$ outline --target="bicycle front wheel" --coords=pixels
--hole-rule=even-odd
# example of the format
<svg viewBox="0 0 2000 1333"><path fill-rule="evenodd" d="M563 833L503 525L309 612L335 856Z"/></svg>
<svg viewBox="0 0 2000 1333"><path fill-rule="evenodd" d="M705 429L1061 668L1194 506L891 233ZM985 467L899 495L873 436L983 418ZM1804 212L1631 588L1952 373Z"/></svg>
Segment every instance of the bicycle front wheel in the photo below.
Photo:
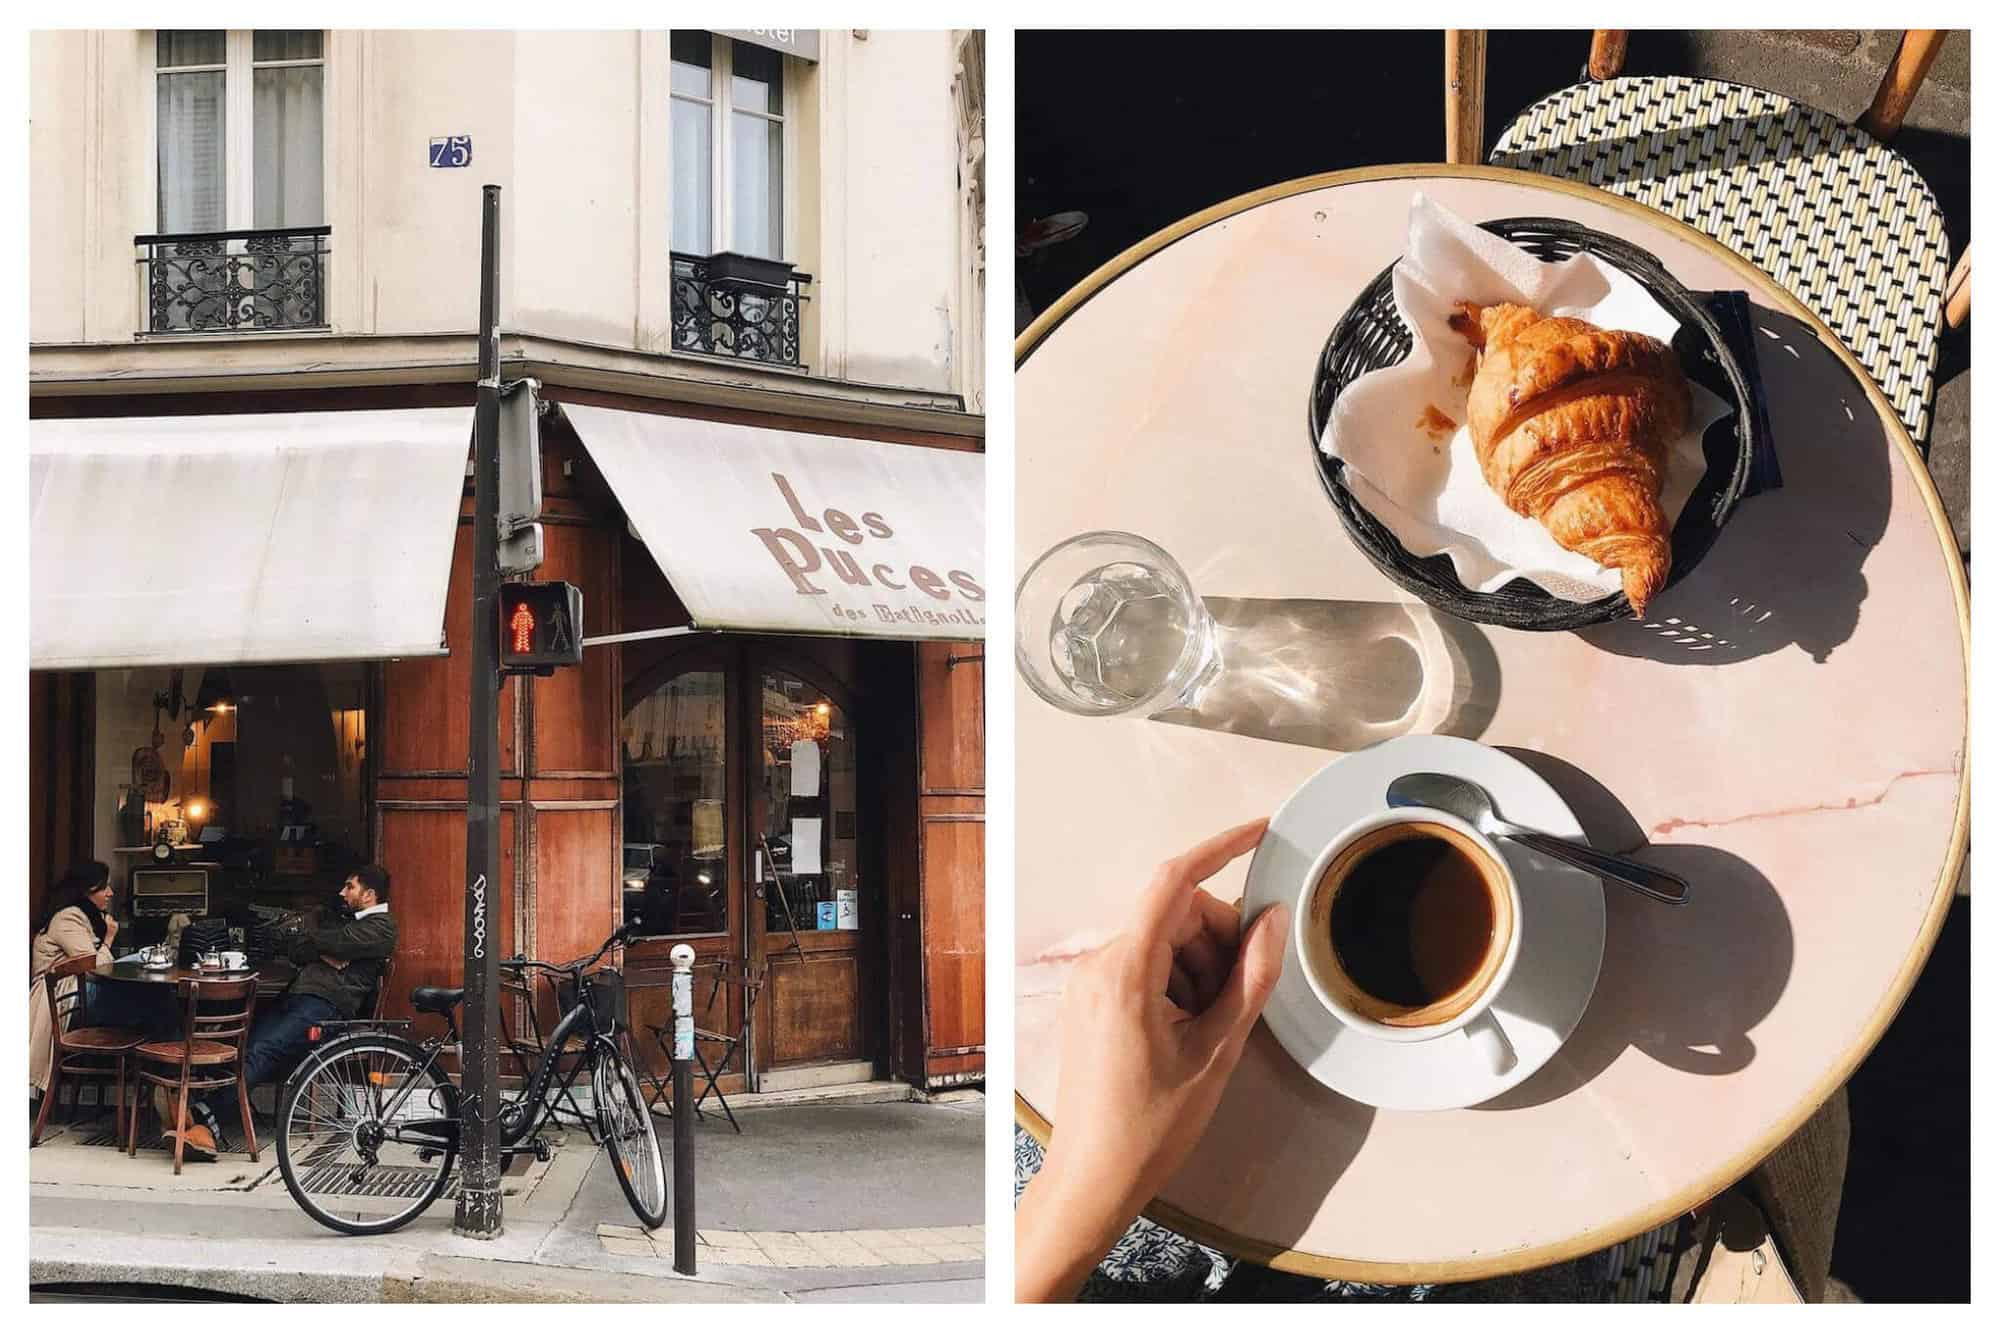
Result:
<svg viewBox="0 0 2000 1333"><path fill-rule="evenodd" d="M370 1033L339 1039L309 1059L288 1084L278 1107L277 1151L283 1180L298 1205L319 1224L347 1234L381 1234L395 1230L419 1215L446 1190L456 1155L456 1098L452 1086L419 1046L395 1036Z"/></svg>
<svg viewBox="0 0 2000 1333"><path fill-rule="evenodd" d="M616 1177L635 1214L649 1230L663 1225L668 1207L666 1173L653 1122L630 1067L613 1049L601 1050L593 1072L593 1093L602 1137Z"/></svg>

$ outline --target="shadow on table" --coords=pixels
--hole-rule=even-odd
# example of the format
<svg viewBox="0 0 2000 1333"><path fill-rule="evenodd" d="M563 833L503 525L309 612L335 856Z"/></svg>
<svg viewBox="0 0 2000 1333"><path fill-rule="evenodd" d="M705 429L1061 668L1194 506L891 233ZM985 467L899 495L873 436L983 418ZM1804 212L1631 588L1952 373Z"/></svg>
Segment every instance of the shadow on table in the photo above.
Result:
<svg viewBox="0 0 2000 1333"><path fill-rule="evenodd" d="M1617 887L1606 887L1606 937L1601 975L1583 1019L1555 1058L1522 1085L1477 1109L1508 1110L1548 1103L1586 1086L1630 1046L1675 1069L1694 1074L1730 1074L1748 1067L1759 1053L1748 1032L1769 1013L1786 987L1793 963L1794 939L1787 912L1769 881L1752 864L1722 849L1680 844L1649 847L1636 821L1612 793L1573 765L1534 750L1506 749L1551 784L1572 808L1593 846L1637 854L1642 860L1675 871L1691 882L1690 902L1682 909L1664 906Z"/></svg>
<svg viewBox="0 0 2000 1333"><path fill-rule="evenodd" d="M1262 1021L1253 1027L1244 1059L1257 1067L1254 1095L1234 1086L1226 1089L1201 1143L1221 1146L1240 1167L1238 1176L1226 1187L1233 1200L1254 1199L1258 1235L1236 1238L1223 1248L1260 1263L1270 1256L1258 1253L1258 1242L1276 1249L1293 1247L1322 1209L1330 1192L1358 1155L1377 1114L1375 1108L1345 1097L1317 1082L1284 1049ZM1175 1213L1155 1208L1147 1212L1165 1225L1198 1235L1201 1229ZM1257 1150L1254 1145L1302 1141L1313 1144L1311 1154L1279 1154ZM1212 1217L1234 1212L1226 1198L1195 1200L1198 1215Z"/></svg>
<svg viewBox="0 0 2000 1333"><path fill-rule="evenodd" d="M1619 621L1579 631L1580 638L1607 652L1663 662L1720 665L1755 658L1796 644L1821 663L1853 635L1869 586L1861 568L1888 527L1892 443L1863 387L1804 324L1761 306L1753 311L1761 371L1784 480L1782 489L1742 500L1700 565L1652 602L1646 621Z"/></svg>
<svg viewBox="0 0 2000 1333"><path fill-rule="evenodd" d="M1477 739L1491 721L1500 695L1500 667L1489 644L1477 626L1435 613L1422 603L1381 603L1295 599L1210 598L1205 601L1217 624L1221 669L1192 705L1155 714L1153 720L1348 753L1413 731Z"/></svg>

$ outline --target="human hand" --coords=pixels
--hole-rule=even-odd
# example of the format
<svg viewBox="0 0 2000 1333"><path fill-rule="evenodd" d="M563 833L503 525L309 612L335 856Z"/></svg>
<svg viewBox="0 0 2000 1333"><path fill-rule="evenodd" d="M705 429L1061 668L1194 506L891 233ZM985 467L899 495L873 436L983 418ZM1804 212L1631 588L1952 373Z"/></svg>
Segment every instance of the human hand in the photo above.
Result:
<svg viewBox="0 0 2000 1333"><path fill-rule="evenodd" d="M119 923L116 918L107 915L105 919L105 934L104 947L109 948L117 935L119 928Z"/></svg>
<svg viewBox="0 0 2000 1333"><path fill-rule="evenodd" d="M344 960L322 954L319 957L319 961L337 970L344 970L348 965L350 960Z"/></svg>
<svg viewBox="0 0 2000 1333"><path fill-rule="evenodd" d="M1183 1162L1205 1131L1248 1035L1280 975L1291 913L1281 904L1265 912L1244 931L1237 907L1208 895L1199 883L1257 845L1269 821L1260 819L1219 834L1158 868L1140 899L1131 926L1118 939L1078 965L1065 989L1063 1046L1053 1136L1043 1167L1023 1194L1016 1218L1017 1301L1066 1299Z"/></svg>

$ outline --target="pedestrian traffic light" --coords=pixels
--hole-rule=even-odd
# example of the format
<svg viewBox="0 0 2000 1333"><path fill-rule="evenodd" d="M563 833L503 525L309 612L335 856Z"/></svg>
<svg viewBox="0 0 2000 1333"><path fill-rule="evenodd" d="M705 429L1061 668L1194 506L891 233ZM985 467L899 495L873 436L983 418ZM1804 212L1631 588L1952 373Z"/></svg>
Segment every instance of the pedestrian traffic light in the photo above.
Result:
<svg viewBox="0 0 2000 1333"><path fill-rule="evenodd" d="M565 582L509 582L501 584L499 602L499 662L502 673L550 675L556 667L579 664L582 652L582 610L580 589Z"/></svg>

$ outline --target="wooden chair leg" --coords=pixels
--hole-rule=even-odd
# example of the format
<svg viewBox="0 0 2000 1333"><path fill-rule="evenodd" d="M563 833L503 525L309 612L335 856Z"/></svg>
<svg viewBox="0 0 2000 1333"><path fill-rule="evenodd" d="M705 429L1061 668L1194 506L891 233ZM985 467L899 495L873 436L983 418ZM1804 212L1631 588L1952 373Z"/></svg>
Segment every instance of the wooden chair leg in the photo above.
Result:
<svg viewBox="0 0 2000 1333"><path fill-rule="evenodd" d="M174 1161L174 1174L178 1177L182 1172L185 1143L188 1126L188 1087L184 1076L178 1088L177 1113L177 1124L175 1136Z"/></svg>
<svg viewBox="0 0 2000 1333"><path fill-rule="evenodd" d="M1944 30L1906 30L1870 106L1857 124L1876 139L1887 142L1898 133L1913 102L1947 35Z"/></svg>
<svg viewBox="0 0 2000 1333"><path fill-rule="evenodd" d="M61 1059L59 1055L52 1061L48 1085L44 1092L42 1100L31 1135L30 1144L31 1148L37 1145L46 1128L51 1108L56 1098L61 1069Z"/></svg>
<svg viewBox="0 0 2000 1333"><path fill-rule="evenodd" d="M1486 30L1446 30L1446 162L1453 164L1478 164L1483 160L1485 75L1487 46Z"/></svg>
<svg viewBox="0 0 2000 1333"><path fill-rule="evenodd" d="M114 1133L122 1136L126 1113L126 1078L127 1056L121 1051L117 1057L116 1070L116 1107L114 1115Z"/></svg>
<svg viewBox="0 0 2000 1333"><path fill-rule="evenodd" d="M1629 35L1628 30L1594 30L1587 68L1589 79L1602 81L1617 77L1622 71L1627 51Z"/></svg>
<svg viewBox="0 0 2000 1333"><path fill-rule="evenodd" d="M253 1115L247 1086L242 1071L239 1066L237 1077L237 1087L242 1124L248 1143L250 1160L254 1163L258 1161L259 1152Z"/></svg>

